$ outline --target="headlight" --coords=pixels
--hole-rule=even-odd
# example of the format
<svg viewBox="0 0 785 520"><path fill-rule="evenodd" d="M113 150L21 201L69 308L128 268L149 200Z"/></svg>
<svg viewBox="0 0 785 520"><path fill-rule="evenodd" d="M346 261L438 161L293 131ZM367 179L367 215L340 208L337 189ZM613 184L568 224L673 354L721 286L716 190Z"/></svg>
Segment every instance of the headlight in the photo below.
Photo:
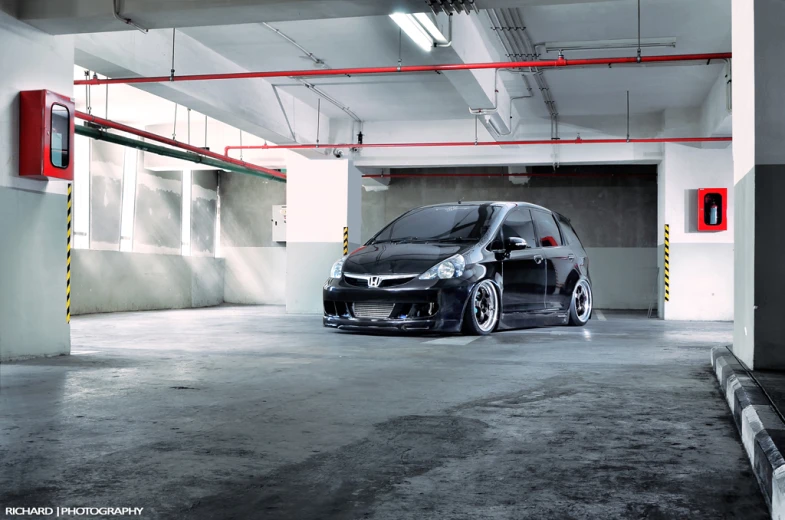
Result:
<svg viewBox="0 0 785 520"><path fill-rule="evenodd" d="M460 277L463 273L465 269L465 259L460 253L445 260L434 266L420 276L419 279L426 280L438 278L441 279L446 279Z"/></svg>
<svg viewBox="0 0 785 520"><path fill-rule="evenodd" d="M330 272L330 278L334 279L341 278L342 274L342 269L345 258L346 257L342 257L342 258L336 261L333 265Z"/></svg>

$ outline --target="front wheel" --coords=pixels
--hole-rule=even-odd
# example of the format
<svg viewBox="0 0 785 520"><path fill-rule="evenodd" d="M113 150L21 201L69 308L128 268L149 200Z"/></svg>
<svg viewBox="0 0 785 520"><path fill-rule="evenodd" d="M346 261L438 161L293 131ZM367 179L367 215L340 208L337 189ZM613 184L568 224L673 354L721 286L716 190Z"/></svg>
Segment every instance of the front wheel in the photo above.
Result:
<svg viewBox="0 0 785 520"><path fill-rule="evenodd" d="M483 280L474 287L471 293L466 309L464 319L464 332L468 334L477 335L486 335L491 333L496 328L499 317L499 294L495 285L489 280Z"/></svg>
<svg viewBox="0 0 785 520"><path fill-rule="evenodd" d="M576 284L572 295L569 316L569 324L573 326L584 326L589 321L591 314L593 301L591 287L587 279L581 279Z"/></svg>

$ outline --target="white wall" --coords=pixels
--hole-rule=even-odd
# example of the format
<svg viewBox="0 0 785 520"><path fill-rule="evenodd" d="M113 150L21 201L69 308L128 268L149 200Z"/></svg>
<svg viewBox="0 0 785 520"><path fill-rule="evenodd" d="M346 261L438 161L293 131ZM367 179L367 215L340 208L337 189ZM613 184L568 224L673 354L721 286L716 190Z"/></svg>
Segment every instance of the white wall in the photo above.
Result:
<svg viewBox="0 0 785 520"><path fill-rule="evenodd" d="M0 60L3 74L0 83L0 240L0 360L66 354L70 353L70 328L66 321L66 182L47 182L18 178L19 91L48 89L67 96L72 95L73 43L72 37L52 37L35 30L0 11Z"/></svg>
<svg viewBox="0 0 785 520"><path fill-rule="evenodd" d="M225 272L224 301L228 303L246 304L285 305L286 273L286 247L222 247L222 252L225 262Z"/></svg>
<svg viewBox="0 0 785 520"><path fill-rule="evenodd" d="M223 301L224 277L224 260L207 257L187 257L176 255L150 254L92 250L74 250L72 254L72 314L187 308L220 305Z"/></svg>
<svg viewBox="0 0 785 520"><path fill-rule="evenodd" d="M662 283L660 284L660 301L664 306L664 318L671 320L733 320L733 250L734 234L733 159L731 147L707 148L667 143L659 172L658 233L660 278L662 282L663 262L664 224L670 224L670 302L664 302ZM728 188L727 214L728 230L719 232L697 232L697 188Z"/></svg>

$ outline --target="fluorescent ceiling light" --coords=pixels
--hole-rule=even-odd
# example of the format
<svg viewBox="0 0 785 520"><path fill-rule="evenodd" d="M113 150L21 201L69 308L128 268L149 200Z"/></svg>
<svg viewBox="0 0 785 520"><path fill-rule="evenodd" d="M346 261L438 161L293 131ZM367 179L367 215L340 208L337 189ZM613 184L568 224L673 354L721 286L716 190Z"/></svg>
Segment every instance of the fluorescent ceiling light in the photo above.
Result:
<svg viewBox="0 0 785 520"><path fill-rule="evenodd" d="M553 42L546 42L537 46L545 46L545 52L571 51L618 49L638 49L638 39L613 39L611 40L577 41ZM665 47L676 47L676 38L642 38L640 41L640 48Z"/></svg>
<svg viewBox="0 0 785 520"><path fill-rule="evenodd" d="M424 13L415 13L414 17L419 24L427 31L435 42L442 44L448 43L447 39L432 20L428 14Z"/></svg>
<svg viewBox="0 0 785 520"><path fill-rule="evenodd" d="M410 14L400 13L395 13L390 15L390 16L407 35L420 47L427 52L430 52L433 46L434 42L430 34L418 23L416 18Z"/></svg>

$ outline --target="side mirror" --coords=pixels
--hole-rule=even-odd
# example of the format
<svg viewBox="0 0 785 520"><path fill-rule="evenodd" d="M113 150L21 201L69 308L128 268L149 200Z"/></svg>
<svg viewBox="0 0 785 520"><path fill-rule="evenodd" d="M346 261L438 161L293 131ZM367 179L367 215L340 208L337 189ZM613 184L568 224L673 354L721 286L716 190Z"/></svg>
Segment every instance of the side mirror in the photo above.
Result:
<svg viewBox="0 0 785 520"><path fill-rule="evenodd" d="M505 242L505 249L509 251L516 250L520 250L528 248L528 244L525 239L518 237L508 237Z"/></svg>

